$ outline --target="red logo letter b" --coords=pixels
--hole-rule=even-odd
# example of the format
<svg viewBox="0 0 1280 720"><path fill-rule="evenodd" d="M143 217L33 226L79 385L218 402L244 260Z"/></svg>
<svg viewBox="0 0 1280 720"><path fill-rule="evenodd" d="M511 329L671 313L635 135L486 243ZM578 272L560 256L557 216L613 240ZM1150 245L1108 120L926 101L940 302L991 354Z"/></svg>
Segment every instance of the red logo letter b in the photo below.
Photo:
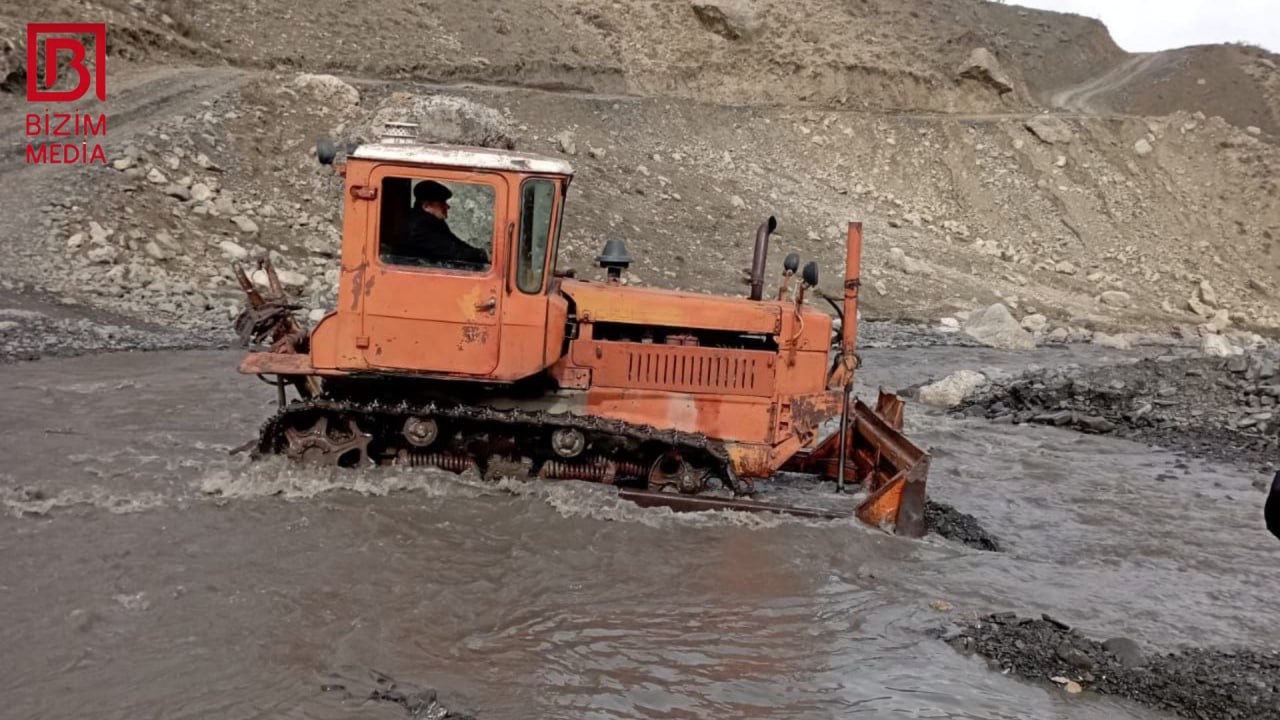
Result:
<svg viewBox="0 0 1280 720"><path fill-rule="evenodd" d="M35 102L67 102L77 100L84 96L92 83L95 87L95 96L100 100L105 100L105 23L31 23L27 25L28 59L28 100ZM79 39L63 37L45 37L43 83L39 82L38 46L41 36L54 33L71 34L90 34L94 36L95 57L93 77L85 65L86 51L83 42ZM77 73L78 81L74 89L62 91L50 90L58 81L58 53L65 50L71 53L70 67Z"/></svg>

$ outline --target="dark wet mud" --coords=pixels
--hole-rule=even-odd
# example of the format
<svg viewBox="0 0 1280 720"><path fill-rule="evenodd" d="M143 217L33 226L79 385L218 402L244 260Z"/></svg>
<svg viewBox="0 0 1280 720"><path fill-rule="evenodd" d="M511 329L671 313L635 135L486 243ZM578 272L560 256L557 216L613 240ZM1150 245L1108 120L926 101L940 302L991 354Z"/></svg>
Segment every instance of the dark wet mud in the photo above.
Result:
<svg viewBox="0 0 1280 720"><path fill-rule="evenodd" d="M939 636L958 650L986 657L1000 670L1069 693L1097 693L1122 697L1187 718L1235 718L1241 720L1274 720L1280 717L1280 649L1215 649L1195 648L1155 654L1144 653L1136 641L1121 637L1098 641L1050 617L1020 618L1008 613L987 616L978 621L966 622L939 632Z"/></svg>
<svg viewBox="0 0 1280 720"><path fill-rule="evenodd" d="M1280 468L1280 359L1274 351L1262 350L1232 358L1168 355L1100 368L1072 366L1041 370L997 383L968 401L959 411L1006 423L1034 423L1071 428L1083 432L1131 438L1193 456L1257 468L1262 476Z"/></svg>
<svg viewBox="0 0 1280 720"><path fill-rule="evenodd" d="M962 543L967 546L985 551L998 552L1000 548L998 539L973 516L959 511L946 503L931 499L927 501L925 515L929 532L935 533L942 537Z"/></svg>

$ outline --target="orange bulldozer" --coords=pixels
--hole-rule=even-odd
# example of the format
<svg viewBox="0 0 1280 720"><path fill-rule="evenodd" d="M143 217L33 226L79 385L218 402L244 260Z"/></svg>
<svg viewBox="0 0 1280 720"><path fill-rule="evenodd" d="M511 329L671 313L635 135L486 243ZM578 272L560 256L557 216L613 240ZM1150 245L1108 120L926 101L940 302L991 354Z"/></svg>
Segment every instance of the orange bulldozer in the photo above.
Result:
<svg viewBox="0 0 1280 720"><path fill-rule="evenodd" d="M353 148L340 163L330 142L317 143L318 158L344 178L341 265L336 308L310 330L298 320L266 258L252 280L238 264L234 269L249 300L235 324L245 345L254 346L239 368L278 387L279 412L262 426L253 455L348 467L402 465L530 479L593 481L612 485L627 501L682 510L766 511L821 518L856 517L873 526L910 537L923 535L929 456L902 435L903 402L882 391L873 410L852 393L856 356L861 224L849 224L842 298L820 292L816 262L799 271L799 257L788 255L776 295L764 297L765 264L774 217L758 227L747 297L714 296L626 285L623 276L631 260L623 243L610 239L597 259L602 277L591 282L556 268L559 233L574 169L562 160L520 152L422 143L410 123L390 123L382 139ZM771 502L773 484L817 488L800 496L823 502ZM831 316L806 304L806 295L822 296L843 317L838 335Z"/></svg>

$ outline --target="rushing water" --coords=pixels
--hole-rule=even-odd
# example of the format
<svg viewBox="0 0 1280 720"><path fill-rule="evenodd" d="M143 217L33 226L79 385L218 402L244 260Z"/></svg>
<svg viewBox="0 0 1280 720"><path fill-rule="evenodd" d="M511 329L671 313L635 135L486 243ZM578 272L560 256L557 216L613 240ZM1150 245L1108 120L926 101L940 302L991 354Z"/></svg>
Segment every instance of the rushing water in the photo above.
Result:
<svg viewBox="0 0 1280 720"><path fill-rule="evenodd" d="M497 486L431 471L325 472L228 456L274 409L273 389L234 372L235 352L117 354L0 367L2 462L0 470L0 718L405 718L404 706L367 700L381 673L403 684L435 687L448 707L474 709L480 718L828 718L842 717L1051 718L1146 718L1157 714L1119 701L1035 686L999 674L922 633L948 619L929 604L944 599L963 615L1003 610L1051 614L1096 636L1129 635L1153 650L1181 644L1276 646L1275 595L1280 586L1280 547L1261 529L1261 497L1243 472L1200 465L1132 443L1045 428L958 421L909 405L908 431L934 454L930 493L980 518L1009 549L987 554L939 539L899 539L854 524L730 515L680 515L621 504L604 488L578 483ZM955 369L1022 362L992 351L938 348L913 351L866 351L866 385L900 386ZM1040 354L1043 363L1099 358Z"/></svg>

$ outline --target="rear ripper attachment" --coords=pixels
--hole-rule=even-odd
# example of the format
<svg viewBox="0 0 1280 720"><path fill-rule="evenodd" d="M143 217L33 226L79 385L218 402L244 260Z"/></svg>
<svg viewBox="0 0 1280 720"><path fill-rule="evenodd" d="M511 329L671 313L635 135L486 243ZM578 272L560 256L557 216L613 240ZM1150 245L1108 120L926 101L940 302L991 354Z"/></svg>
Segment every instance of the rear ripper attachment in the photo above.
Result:
<svg viewBox="0 0 1280 720"><path fill-rule="evenodd" d="M343 232L337 308L310 330L298 320L268 260L251 276L234 266L248 303L235 325L245 346L256 346L239 368L277 387L278 413L261 427L254 455L282 455L302 463L355 468L394 465L479 473L482 477L588 481L611 485L628 501L680 511L750 511L829 519L850 518L906 536L923 536L928 455L902 435L903 402L882 392L874 409L853 397L862 228L849 224L843 297L829 297L818 288L818 264L788 255L776 294L765 292L767 250L778 221L771 217L757 228L746 297L730 298L632 286L623 278L633 260L620 239L609 239L597 262L606 277L590 282L555 266L558 233L573 169L561 160L523 153L420 143L414 126L395 122L381 142L356 147L336 169L345 179ZM450 196L463 212L449 257L436 258L439 245L419 245L422 228L445 226ZM805 303L813 293L829 302L842 322L837 335L831 316ZM836 492L793 491L806 480L834 484ZM320 143L320 162L334 165L332 144Z"/></svg>

